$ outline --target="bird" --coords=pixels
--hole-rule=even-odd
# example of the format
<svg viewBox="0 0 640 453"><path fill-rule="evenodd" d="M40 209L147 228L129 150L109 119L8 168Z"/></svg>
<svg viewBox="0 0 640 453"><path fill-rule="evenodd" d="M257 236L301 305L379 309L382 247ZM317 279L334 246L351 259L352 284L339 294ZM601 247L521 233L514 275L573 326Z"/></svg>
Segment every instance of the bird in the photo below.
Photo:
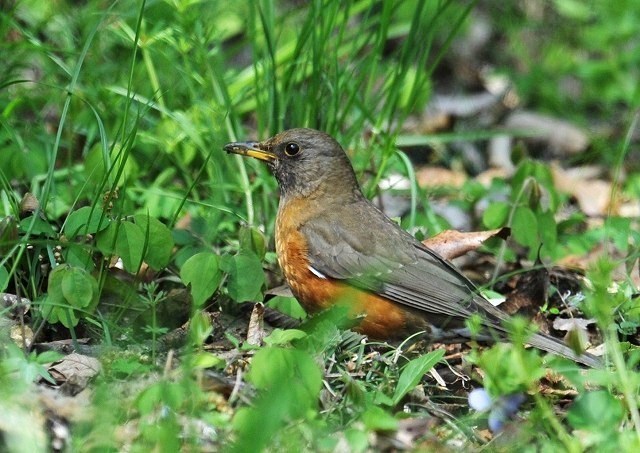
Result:
<svg viewBox="0 0 640 453"><path fill-rule="evenodd" d="M398 340L420 332L427 340L451 343L477 339L494 341L495 337L506 340L507 330L504 324L510 317L484 298L473 283L452 264L427 247L389 218L364 196L349 158L336 139L324 132L307 128L297 128L284 131L266 140L227 143L223 148L227 152L264 161L278 182L280 195L275 228L276 251L280 268L293 294L307 312L312 314L328 308L339 301L348 303L350 314L361 320L355 330L373 339ZM601 359L587 353L578 354L560 340L541 333L534 333L526 340L530 345L544 351L567 358L591 367L601 367ZM473 317L479 318L484 335L473 336L466 321Z"/></svg>

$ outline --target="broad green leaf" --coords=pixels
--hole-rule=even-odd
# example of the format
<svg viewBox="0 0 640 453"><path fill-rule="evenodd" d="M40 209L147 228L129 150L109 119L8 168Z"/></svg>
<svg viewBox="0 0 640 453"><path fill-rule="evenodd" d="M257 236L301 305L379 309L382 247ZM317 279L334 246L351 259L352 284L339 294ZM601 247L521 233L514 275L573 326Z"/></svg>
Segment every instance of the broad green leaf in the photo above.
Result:
<svg viewBox="0 0 640 453"><path fill-rule="evenodd" d="M308 316L305 311L299 303L294 297L276 296L269 300L266 304L269 307L279 311L293 318L300 319L304 319Z"/></svg>
<svg viewBox="0 0 640 453"><path fill-rule="evenodd" d="M76 311L70 308L66 307L57 307L59 322L65 326L65 327L70 328L74 327L79 323L79 318L76 313Z"/></svg>
<svg viewBox="0 0 640 453"><path fill-rule="evenodd" d="M86 206L70 213L65 222L63 231L66 236L70 238L77 236L77 235L92 234L102 230L108 226L110 222L101 209L96 207Z"/></svg>
<svg viewBox="0 0 640 453"><path fill-rule="evenodd" d="M444 349L439 349L430 352L427 354L412 360L405 365L399 378L394 394L392 398L394 405L399 403L402 398L418 384L424 375L426 373L437 363L441 360L444 355Z"/></svg>
<svg viewBox="0 0 640 453"><path fill-rule="evenodd" d="M291 421L309 415L318 403L318 395L322 385L322 374L312 355L299 350L268 347L260 350L255 354L247 377L259 391L251 406L239 409L234 416L233 423L236 433L236 441L230 450L234 452L262 451L272 438L280 432Z"/></svg>
<svg viewBox="0 0 640 453"><path fill-rule="evenodd" d="M144 259L147 264L155 269L163 269L169 262L174 244L173 237L170 230L161 222L156 218L145 215L134 215L135 222L141 229L146 238L148 229L148 240L147 247Z"/></svg>
<svg viewBox="0 0 640 453"><path fill-rule="evenodd" d="M123 162L124 158L123 150L121 144L116 144L111 150L106 163L101 146L96 143L87 154L84 163L84 172L89 186L93 187L99 186L101 181L107 174L106 168L113 168L122 169L122 172L114 171L109 172L109 184L112 184L115 176L121 174L117 182L117 186L121 187L125 181L133 179L138 176L139 168L132 154L127 155L126 161Z"/></svg>
<svg viewBox="0 0 640 453"><path fill-rule="evenodd" d="M21 220L19 227L21 231L28 231L32 234L37 235L44 235L50 237L54 237L56 233L52 226L48 222L42 218L38 216L34 218L32 215Z"/></svg>
<svg viewBox="0 0 640 453"><path fill-rule="evenodd" d="M546 250L550 251L552 254L555 250L557 245L557 225L553 213L549 211L538 213L537 217L540 239Z"/></svg>
<svg viewBox="0 0 640 453"><path fill-rule="evenodd" d="M48 286L47 291L48 301L55 305L61 306L66 305L66 301L62 289L62 282L66 273L70 266L63 264L58 266L49 274L48 281Z"/></svg>
<svg viewBox="0 0 640 453"><path fill-rule="evenodd" d="M195 255L188 259L184 264L180 272L180 277L185 285L191 285L191 292L195 306L198 307L202 306L207 299L212 296L219 286L222 279L222 273L220 267L220 257L210 252L203 252Z"/></svg>
<svg viewBox="0 0 640 453"><path fill-rule="evenodd" d="M368 430L382 431L394 431L398 429L398 420L379 406L370 406L362 415L362 420Z"/></svg>
<svg viewBox="0 0 640 453"><path fill-rule="evenodd" d="M36 356L36 363L41 364L45 364L55 362L60 360L64 358L65 356L59 352L55 351L44 351Z"/></svg>
<svg viewBox="0 0 640 453"><path fill-rule="evenodd" d="M91 254L87 245L83 245L75 243L67 243L63 250L65 261L68 264L72 266L81 268L88 271L92 271L95 267Z"/></svg>
<svg viewBox="0 0 640 453"><path fill-rule="evenodd" d="M196 369L219 368L224 367L226 363L225 360L211 353L207 352L199 352L195 353L190 363Z"/></svg>
<svg viewBox="0 0 640 453"><path fill-rule="evenodd" d="M366 432L356 427L350 427L345 429L343 434L347 442L348 446L348 451L357 452L366 452L369 445L369 434Z"/></svg>
<svg viewBox="0 0 640 453"><path fill-rule="evenodd" d="M122 223L111 222L109 226L98 234L96 244L99 250L108 255L118 255L122 260L125 270L132 273L137 272L142 262L142 255L145 244L145 236L139 226L127 221L120 222Z"/></svg>
<svg viewBox="0 0 640 453"><path fill-rule="evenodd" d="M163 387L162 382L159 382L148 386L140 393L136 399L135 403L138 410L143 415L148 414L154 410L162 404Z"/></svg>
<svg viewBox="0 0 640 453"><path fill-rule="evenodd" d="M250 252L256 254L261 259L263 259L266 252L266 241L263 233L255 228L246 226L241 228L239 233L240 251L243 252Z"/></svg>
<svg viewBox="0 0 640 453"><path fill-rule="evenodd" d="M294 340L303 338L307 336L307 333L303 331L295 329L289 329L285 330L281 329L274 329L268 336L264 338L264 343L271 346L287 344Z"/></svg>
<svg viewBox="0 0 640 453"><path fill-rule="evenodd" d="M213 332L213 327L210 318L206 314L201 311L197 311L192 317L189 324L189 333L192 344L196 347L200 347Z"/></svg>
<svg viewBox="0 0 640 453"><path fill-rule="evenodd" d="M515 240L522 245L532 248L537 248L539 242L537 217L529 207L521 206L516 209L513 217L512 226L512 233Z"/></svg>
<svg viewBox="0 0 640 453"><path fill-rule="evenodd" d="M295 382L300 388L300 396L305 396L305 401L299 402L309 405L314 401L322 385L322 376L317 364L311 355L296 349L287 349L275 347L265 347L257 352L252 361L251 368L246 377L260 390L275 388Z"/></svg>
<svg viewBox="0 0 640 453"><path fill-rule="evenodd" d="M492 229L498 228L503 226L506 224L509 213L510 207L507 203L501 202L495 202L490 204L483 214L483 223L487 228Z"/></svg>
<svg viewBox="0 0 640 453"><path fill-rule="evenodd" d="M611 431L617 430L624 416L624 409L621 401L605 390L598 390L578 395L567 415L568 422L575 428L589 431L593 430L600 431L604 430Z"/></svg>
<svg viewBox="0 0 640 453"><path fill-rule="evenodd" d="M79 268L69 267L64 273L61 284L62 293L67 302L72 306L76 308L84 308L90 306L95 296L94 292L94 283L95 279L85 271Z"/></svg>
<svg viewBox="0 0 640 453"><path fill-rule="evenodd" d="M261 294L261 290L265 283L265 278L260 259L255 254L247 252L242 252L234 256L227 258L223 263L223 269L228 273L229 277L227 285L227 289L230 297L237 302L253 301L262 299Z"/></svg>
<svg viewBox="0 0 640 453"><path fill-rule="evenodd" d="M143 260L143 253L145 242L145 236L140 227L130 222L122 222L121 227L118 232L116 244L116 252L122 259L125 270L133 273L137 272Z"/></svg>
<svg viewBox="0 0 640 453"><path fill-rule="evenodd" d="M41 299L40 310L41 315L42 314L43 318L47 320L49 323L54 324L58 322L58 315L57 308L52 301L52 298L48 294L43 298Z"/></svg>

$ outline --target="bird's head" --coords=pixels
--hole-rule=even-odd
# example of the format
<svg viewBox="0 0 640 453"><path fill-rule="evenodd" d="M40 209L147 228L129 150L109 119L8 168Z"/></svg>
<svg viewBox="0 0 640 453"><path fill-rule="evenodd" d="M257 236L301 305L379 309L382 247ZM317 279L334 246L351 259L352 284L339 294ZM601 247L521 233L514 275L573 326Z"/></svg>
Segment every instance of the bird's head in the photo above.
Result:
<svg viewBox="0 0 640 453"><path fill-rule="evenodd" d="M340 198L345 197L362 196L351 164L346 154L338 142L326 133L311 129L298 128L282 132L262 142L238 142L225 145L224 150L228 152L256 158L265 162L278 180L282 197L311 196L318 193L333 193Z"/></svg>

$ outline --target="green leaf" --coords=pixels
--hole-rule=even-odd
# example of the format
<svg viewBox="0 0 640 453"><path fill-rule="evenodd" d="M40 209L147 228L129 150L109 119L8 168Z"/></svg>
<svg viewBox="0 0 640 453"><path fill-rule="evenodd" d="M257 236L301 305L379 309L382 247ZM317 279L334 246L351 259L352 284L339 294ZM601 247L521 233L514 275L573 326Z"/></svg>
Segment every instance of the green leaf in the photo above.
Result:
<svg viewBox="0 0 640 453"><path fill-rule="evenodd" d="M127 221L120 222L122 223L113 222L104 230L98 233L96 244L99 250L106 255L118 255L122 260L125 270L132 273L137 272L142 262L143 258L142 254L145 246L145 235L139 226Z"/></svg>
<svg viewBox="0 0 640 453"><path fill-rule="evenodd" d="M281 387L295 381L300 391L300 396L304 396L304 401L300 401L300 404L312 405L322 385L322 376L317 364L311 355L296 349L288 349L273 347L265 347L257 352L253 358L251 368L246 376L255 387L261 390Z"/></svg>
<svg viewBox="0 0 640 453"><path fill-rule="evenodd" d="M263 233L256 228L245 226L240 229L239 235L240 251L243 252L248 252L256 254L261 259L263 259L266 252L266 241Z"/></svg>
<svg viewBox="0 0 640 453"><path fill-rule="evenodd" d="M9 282L9 274L8 272L4 266L0 266L0 292L4 291L7 287Z"/></svg>
<svg viewBox="0 0 640 453"><path fill-rule="evenodd" d="M197 369L218 368L223 368L226 363L223 359L211 353L207 352L199 352L194 354L190 363L193 367Z"/></svg>
<svg viewBox="0 0 640 453"><path fill-rule="evenodd" d="M394 431L398 429L398 420L379 406L370 406L362 415L362 420L367 429L379 431Z"/></svg>
<svg viewBox="0 0 640 453"><path fill-rule="evenodd" d="M94 296L93 290L94 286L92 280L95 279L85 271L79 268L70 267L64 273L61 284L61 288L63 296L70 305L76 308L84 308L89 306L93 300Z"/></svg>
<svg viewBox="0 0 640 453"><path fill-rule="evenodd" d="M147 248L144 259L153 269L160 269L166 267L169 262L174 245L173 237L170 230L161 222L156 218L145 215L134 215L135 222L141 229L146 238L148 236Z"/></svg>
<svg viewBox="0 0 640 453"><path fill-rule="evenodd" d="M318 405L318 395L322 385L322 374L312 355L299 350L268 347L260 350L255 354L247 377L259 391L259 395L252 403L252 407L245 407L238 410L233 418L233 426L236 432L236 440L230 451L235 452L260 451L291 421L308 415Z"/></svg>
<svg viewBox="0 0 640 453"><path fill-rule="evenodd" d="M64 355L56 351L44 351L37 355L35 362L39 364L45 364L55 362L60 360L64 358Z"/></svg>
<svg viewBox="0 0 640 453"><path fill-rule="evenodd" d="M483 214L483 223L487 228L492 229L498 228L504 226L506 223L508 218L510 207L507 203L501 202L495 202L490 204Z"/></svg>
<svg viewBox="0 0 640 453"><path fill-rule="evenodd" d="M537 248L539 243L538 228L538 222L536 217L532 210L529 207L521 206L516 209L513 217L512 226L512 233L515 240L522 245L531 248Z"/></svg>
<svg viewBox="0 0 640 453"><path fill-rule="evenodd" d="M65 262L70 265L84 269L91 272L95 267L88 245L73 243L67 243L63 250Z"/></svg>
<svg viewBox="0 0 640 453"><path fill-rule="evenodd" d="M308 316L305 311L299 303L294 297L276 296L269 300L266 304L269 307L279 311L293 318L298 319L304 319Z"/></svg>
<svg viewBox="0 0 640 453"><path fill-rule="evenodd" d="M206 301L218 288L222 279L222 273L220 267L220 257L210 252L203 252L195 255L188 259L184 264L180 272L181 279L185 285L191 285L191 292L195 306L198 307L202 306Z"/></svg>
<svg viewBox="0 0 640 453"><path fill-rule="evenodd" d="M52 226L45 220L40 217L29 216L21 220L19 228L23 231L30 231L31 234L36 235L42 235L50 237L56 236L56 233Z"/></svg>
<svg viewBox="0 0 640 453"><path fill-rule="evenodd" d="M63 231L66 236L70 238L74 237L78 235L93 234L106 228L110 222L101 209L96 207L86 206L70 213L65 222Z"/></svg>
<svg viewBox="0 0 640 453"><path fill-rule="evenodd" d="M70 266L63 264L58 266L49 274L48 281L48 294L47 294L49 302L55 305L66 305L66 300L63 293L62 288L62 282L67 270Z"/></svg>
<svg viewBox="0 0 640 453"><path fill-rule="evenodd" d="M605 390L599 390L582 394L577 397L567 415L567 419L572 426L577 429L604 431L616 431L624 416L624 410L622 402Z"/></svg>
<svg viewBox="0 0 640 453"><path fill-rule="evenodd" d="M355 427L349 427L344 432L344 436L347 441L348 447L348 451L359 452L366 452L369 445L369 434Z"/></svg>
<svg viewBox="0 0 640 453"><path fill-rule="evenodd" d="M295 329L289 329L285 330L281 329L274 329L271 334L264 338L264 343L271 346L280 345L289 343L294 340L303 338L307 336L307 333L303 331Z"/></svg>
<svg viewBox="0 0 640 453"><path fill-rule="evenodd" d="M242 252L234 256L226 259L223 261L223 269L228 273L229 277L227 285L227 289L230 297L237 302L262 300L261 291L265 283L265 278L260 259L255 254L248 252Z"/></svg>
<svg viewBox="0 0 640 453"><path fill-rule="evenodd" d="M557 225L552 211L540 212L537 217L540 236L540 239L546 249L551 252L555 251L557 244Z"/></svg>
<svg viewBox="0 0 640 453"><path fill-rule="evenodd" d="M196 347L200 347L211 334L213 331L213 327L210 318L206 314L201 311L197 311L191 318L189 326L189 335L193 345Z"/></svg>
<svg viewBox="0 0 640 453"><path fill-rule="evenodd" d="M440 349L429 352L428 354L412 360L405 365L401 374L400 375L394 394L392 398L394 405L399 403L402 398L418 384L426 372L427 372L437 363L441 360L444 355L444 349Z"/></svg>
<svg viewBox="0 0 640 453"><path fill-rule="evenodd" d="M139 167L131 153L126 153L126 161L124 151L121 144L118 143L113 146L108 157L108 161L105 161L101 147L97 144L90 149L84 161L84 173L89 187L99 187L103 179L108 173L109 185L113 184L115 176L120 175L116 185L120 187L126 182L136 178L139 171ZM122 170L122 172L116 171L107 171L108 168Z"/></svg>
<svg viewBox="0 0 640 453"><path fill-rule="evenodd" d="M69 329L76 326L79 322L79 318L76 313L76 311L70 308L66 307L58 307L57 311L58 313L59 322L63 325Z"/></svg>

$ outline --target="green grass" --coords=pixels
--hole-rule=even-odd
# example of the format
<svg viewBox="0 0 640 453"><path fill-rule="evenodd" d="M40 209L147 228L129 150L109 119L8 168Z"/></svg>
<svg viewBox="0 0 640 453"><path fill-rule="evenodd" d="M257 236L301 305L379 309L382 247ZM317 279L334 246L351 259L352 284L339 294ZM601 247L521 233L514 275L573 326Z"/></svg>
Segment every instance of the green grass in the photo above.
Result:
<svg viewBox="0 0 640 453"><path fill-rule="evenodd" d="M229 141L264 138L289 127L314 127L334 135L348 151L367 196L376 195L379 181L393 171L409 176L411 208L402 225L438 231L446 226L425 201L434 195L417 186L411 160L395 145L403 140L444 144L469 138L469 132L457 131L437 137L403 135L402 122L423 110L434 89L435 74L456 36L465 31L475 2L407 0L396 2L314 0L309 2L237 1L56 2L23 0L4 7L0 20L0 57L5 67L0 79L0 290L32 301L25 323L18 319L8 323L35 332L37 342L59 339L91 339L90 353L99 355L103 369L93 383L89 410L71 415L71 448L82 451L213 450L365 450L381 448L407 418L437 418L423 438L427 447L456 442L473 449L483 445L476 428L485 426L487 415L468 410L466 392L440 389L426 373L442 358L442 350L427 351L404 344L395 347L365 342L358 335L337 328L342 314L330 312L306 321L299 329L273 331L262 346L247 344L242 337L247 321L242 302L263 300L265 289L279 282L272 242L278 194L275 182L260 163L225 154L221 147ZM581 212L561 222L555 216L569 200L555 189L547 163L523 160L512 179L495 181L488 189L472 182L445 195L468 212L486 200L502 200L485 213L479 227L513 226L515 244L534 259L542 242L541 256L552 262L572 254L585 254L604 243L617 258L596 263L586 277L584 311L596 319L606 342L611 371L580 371L575 365L554 359L548 365L578 394L566 413L555 398L538 392L545 369L537 352L512 344L470 354L483 372L463 370L489 390L495 400L514 393L528 394L514 438L498 437L488 448L530 444L541 449L632 448L640 443L636 335L640 320L631 274L614 286L613 268L622 261L638 262L638 220L611 215L593 227ZM35 380L49 375L45 364L56 358L9 340L9 328L2 327L0 353L0 448L45 451L50 431L33 419ZM591 160L610 165L623 196L640 198L639 177L630 157L638 147L628 132L610 152L597 154L606 137L599 137ZM624 131L634 129L636 101L625 86L608 86L604 99L594 100L594 90L602 78L592 70L584 73L585 94L575 115L586 122L593 105L632 117ZM551 112L563 98L552 88L529 83L535 73L513 78L528 98ZM592 53L621 39L604 19L590 29L603 39L591 42ZM556 2L560 15L569 21L562 34L588 19L570 8L574 2ZM501 260L512 263L522 251L490 244ZM290 298L270 302L295 315L300 310ZM612 65L603 72L627 80L626 64ZM26 193L33 194L39 205L25 209ZM618 19L619 11L611 6L603 17ZM493 136L494 131L477 131L478 140ZM165 334L178 332L179 342L171 344ZM538 70L556 71L551 59ZM630 169L624 188L620 188L620 175ZM113 257L120 258L123 270L113 269ZM2 323L12 310L1 309ZM585 37L575 37L578 49ZM548 45L560 47L559 37Z"/></svg>

